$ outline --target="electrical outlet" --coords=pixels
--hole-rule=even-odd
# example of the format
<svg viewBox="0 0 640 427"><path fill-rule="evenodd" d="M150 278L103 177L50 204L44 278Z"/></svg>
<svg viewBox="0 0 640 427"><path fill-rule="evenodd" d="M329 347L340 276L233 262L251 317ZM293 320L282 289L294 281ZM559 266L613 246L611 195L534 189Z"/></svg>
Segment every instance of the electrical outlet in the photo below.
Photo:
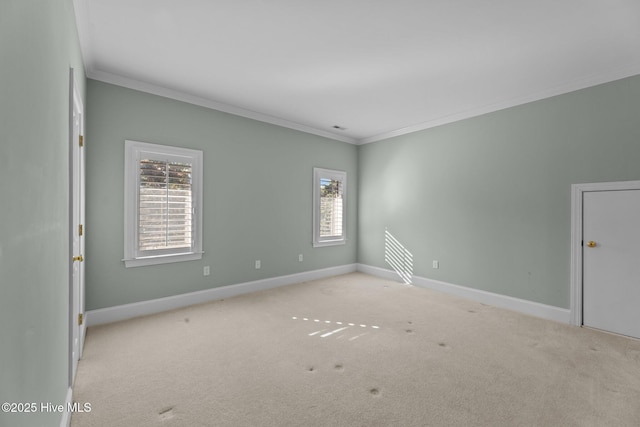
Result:
<svg viewBox="0 0 640 427"><path fill-rule="evenodd" d="M435 260L433 260L432 264L432 268L434 269L438 269L439 267L439 261Z"/></svg>
<svg viewBox="0 0 640 427"><path fill-rule="evenodd" d="M255 263L255 269L260 269L261 267L261 262L260 260L256 260Z"/></svg>
<svg viewBox="0 0 640 427"><path fill-rule="evenodd" d="M303 262L303 254L299 254L298 258L299 262Z"/></svg>
<svg viewBox="0 0 640 427"><path fill-rule="evenodd" d="M210 266L204 266L203 271L203 275L205 276L209 276L210 274Z"/></svg>

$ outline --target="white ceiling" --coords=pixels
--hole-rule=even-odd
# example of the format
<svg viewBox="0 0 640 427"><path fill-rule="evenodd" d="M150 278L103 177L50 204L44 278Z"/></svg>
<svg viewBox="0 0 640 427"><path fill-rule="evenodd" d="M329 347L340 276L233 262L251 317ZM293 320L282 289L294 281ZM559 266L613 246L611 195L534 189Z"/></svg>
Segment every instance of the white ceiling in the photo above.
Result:
<svg viewBox="0 0 640 427"><path fill-rule="evenodd" d="M80 39L88 77L93 78L352 143L364 143L422 129L629 76L640 74L640 0L140 0L74 0ZM347 129L336 131L334 124Z"/></svg>

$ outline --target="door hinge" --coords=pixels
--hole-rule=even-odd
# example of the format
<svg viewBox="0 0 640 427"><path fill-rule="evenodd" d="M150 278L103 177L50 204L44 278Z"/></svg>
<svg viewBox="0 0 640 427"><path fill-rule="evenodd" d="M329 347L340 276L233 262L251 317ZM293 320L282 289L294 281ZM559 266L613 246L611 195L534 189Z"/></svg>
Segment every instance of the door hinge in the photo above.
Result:
<svg viewBox="0 0 640 427"><path fill-rule="evenodd" d="M78 315L78 325L82 325L83 323L83 315L84 314L80 313Z"/></svg>
<svg viewBox="0 0 640 427"><path fill-rule="evenodd" d="M79 146L82 147L84 146L83 135L79 135Z"/></svg>
<svg viewBox="0 0 640 427"><path fill-rule="evenodd" d="M83 225L81 224L79 224L79 227L78 232L79 236L82 236L83 234Z"/></svg>

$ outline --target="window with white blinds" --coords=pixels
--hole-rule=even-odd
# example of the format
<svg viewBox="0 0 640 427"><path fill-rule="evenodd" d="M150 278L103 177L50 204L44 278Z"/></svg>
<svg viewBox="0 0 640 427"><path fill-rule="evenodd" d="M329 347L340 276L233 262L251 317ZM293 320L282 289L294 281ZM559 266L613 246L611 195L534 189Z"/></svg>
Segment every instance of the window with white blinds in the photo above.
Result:
<svg viewBox="0 0 640 427"><path fill-rule="evenodd" d="M201 221L202 191L202 151L131 141L125 141L125 262L127 267L200 259L202 255Z"/></svg>
<svg viewBox="0 0 640 427"><path fill-rule="evenodd" d="M344 244L346 240L345 226L346 222L346 172L319 168L314 168L314 191L313 222L314 226L313 235L314 237L313 246L324 246L340 244Z"/></svg>
<svg viewBox="0 0 640 427"><path fill-rule="evenodd" d="M152 159L140 159L139 164L138 232L138 251L148 252L187 248L190 250L193 242L192 237L193 216L192 197L192 164Z"/></svg>

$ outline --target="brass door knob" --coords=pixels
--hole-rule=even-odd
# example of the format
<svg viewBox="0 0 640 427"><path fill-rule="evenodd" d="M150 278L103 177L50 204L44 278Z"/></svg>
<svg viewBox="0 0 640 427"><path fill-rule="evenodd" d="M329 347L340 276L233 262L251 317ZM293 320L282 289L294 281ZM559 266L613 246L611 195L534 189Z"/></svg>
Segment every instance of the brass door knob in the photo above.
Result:
<svg viewBox="0 0 640 427"><path fill-rule="evenodd" d="M83 256L81 255L77 256L74 256L73 259L74 263L76 261L82 262L83 260Z"/></svg>
<svg viewBox="0 0 640 427"><path fill-rule="evenodd" d="M597 243L594 241L589 241L587 244L588 247L592 248L597 246Z"/></svg>

